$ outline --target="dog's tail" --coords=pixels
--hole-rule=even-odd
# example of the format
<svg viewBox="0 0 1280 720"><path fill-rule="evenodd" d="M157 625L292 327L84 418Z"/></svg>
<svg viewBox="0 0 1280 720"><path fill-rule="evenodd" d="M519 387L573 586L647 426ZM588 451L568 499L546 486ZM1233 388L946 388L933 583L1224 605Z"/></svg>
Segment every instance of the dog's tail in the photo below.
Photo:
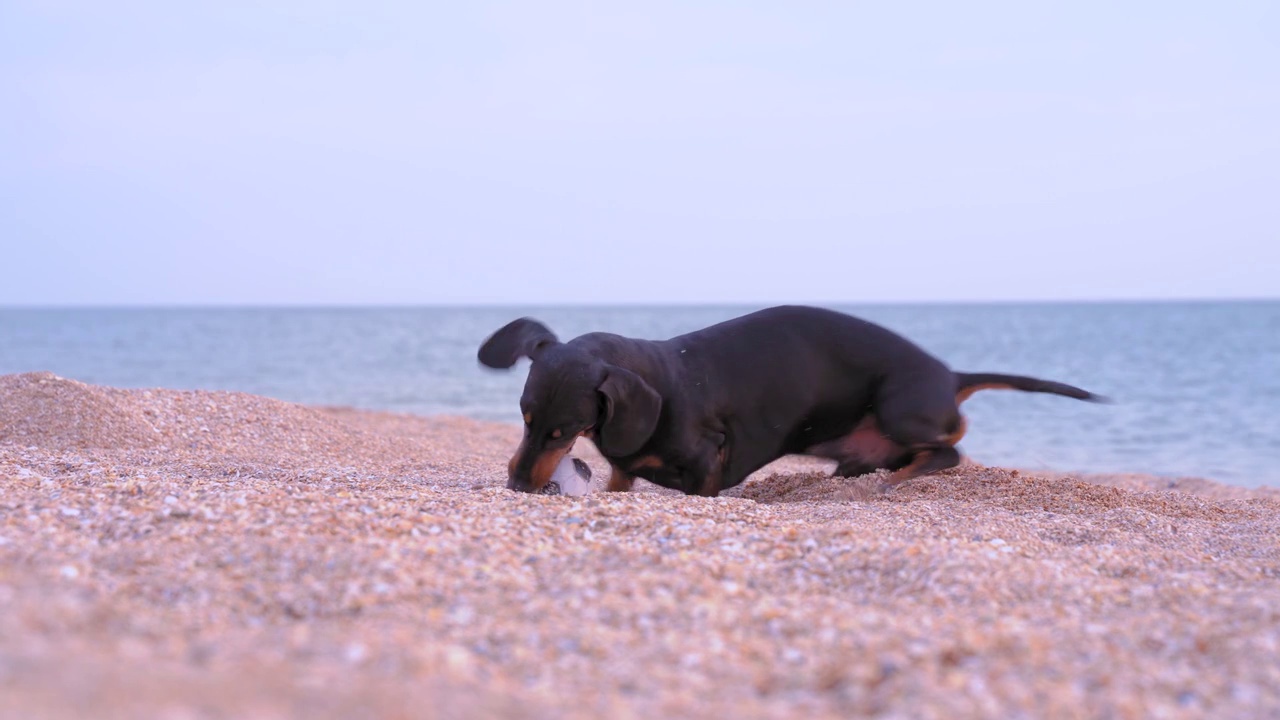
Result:
<svg viewBox="0 0 1280 720"><path fill-rule="evenodd" d="M1009 389L1029 392L1054 394L1091 402L1104 403L1111 401L1107 398L1070 385L1058 382L1023 376L992 373L955 373L957 380L956 403L960 404L978 391L990 389Z"/></svg>

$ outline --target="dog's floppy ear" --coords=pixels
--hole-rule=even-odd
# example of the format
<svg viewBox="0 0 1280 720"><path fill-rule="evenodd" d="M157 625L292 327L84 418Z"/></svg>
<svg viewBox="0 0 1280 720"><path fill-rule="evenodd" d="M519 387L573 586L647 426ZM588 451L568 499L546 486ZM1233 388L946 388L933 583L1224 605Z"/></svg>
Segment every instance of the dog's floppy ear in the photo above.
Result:
<svg viewBox="0 0 1280 720"><path fill-rule="evenodd" d="M559 343L557 337L545 326L539 322L530 318L520 318L509 323L497 331L482 344L477 355L479 362L488 367L498 369L507 369L512 367L520 357L532 357L539 351L548 345Z"/></svg>
<svg viewBox="0 0 1280 720"><path fill-rule="evenodd" d="M598 430L600 448L605 455L624 456L637 452L652 435L657 426L662 406L662 396L637 375L620 367L609 367L606 377L598 389L604 400L604 408Z"/></svg>

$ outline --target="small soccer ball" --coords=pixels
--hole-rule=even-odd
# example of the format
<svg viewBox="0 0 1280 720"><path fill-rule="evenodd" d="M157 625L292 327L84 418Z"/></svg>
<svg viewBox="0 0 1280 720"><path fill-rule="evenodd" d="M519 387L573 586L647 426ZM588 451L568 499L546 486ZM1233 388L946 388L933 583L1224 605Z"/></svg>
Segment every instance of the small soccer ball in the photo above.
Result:
<svg viewBox="0 0 1280 720"><path fill-rule="evenodd" d="M591 470L585 462L577 458L573 458L566 455L561 461L553 473L551 480L538 494L549 495L579 496L584 495L590 490Z"/></svg>

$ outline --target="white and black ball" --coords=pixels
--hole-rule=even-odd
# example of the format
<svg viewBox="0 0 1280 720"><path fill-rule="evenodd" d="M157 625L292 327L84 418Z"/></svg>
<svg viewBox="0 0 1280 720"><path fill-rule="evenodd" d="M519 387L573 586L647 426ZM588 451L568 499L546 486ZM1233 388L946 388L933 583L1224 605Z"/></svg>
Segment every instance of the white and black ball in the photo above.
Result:
<svg viewBox="0 0 1280 720"><path fill-rule="evenodd" d="M552 475L551 481L537 493L547 495L580 496L589 492L592 472L590 468L584 461L566 455L558 465Z"/></svg>

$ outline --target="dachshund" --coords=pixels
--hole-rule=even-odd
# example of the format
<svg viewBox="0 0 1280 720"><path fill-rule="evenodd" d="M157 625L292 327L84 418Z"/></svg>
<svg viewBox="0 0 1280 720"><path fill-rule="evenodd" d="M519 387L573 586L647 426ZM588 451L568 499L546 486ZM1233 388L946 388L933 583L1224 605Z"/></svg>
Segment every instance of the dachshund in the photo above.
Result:
<svg viewBox="0 0 1280 720"><path fill-rule="evenodd" d="M524 423L523 439L508 465L508 489L540 493L577 438L589 438L612 466L607 490L629 491L636 477L691 495L713 496L744 481L752 472L785 455L807 455L837 461L836 476L852 477L884 469L892 471L881 489L958 465L962 458L956 446L967 430L959 405L976 392L992 388L1054 394L1086 401L1107 402L1106 398L1067 384L1018 375L957 372L905 338L879 325L829 309L790 305L765 309L666 340L651 341L595 331L562 343L544 324L527 317L512 321L487 338L478 351L479 363L493 369L510 369L522 356L532 360L520 402Z"/></svg>

